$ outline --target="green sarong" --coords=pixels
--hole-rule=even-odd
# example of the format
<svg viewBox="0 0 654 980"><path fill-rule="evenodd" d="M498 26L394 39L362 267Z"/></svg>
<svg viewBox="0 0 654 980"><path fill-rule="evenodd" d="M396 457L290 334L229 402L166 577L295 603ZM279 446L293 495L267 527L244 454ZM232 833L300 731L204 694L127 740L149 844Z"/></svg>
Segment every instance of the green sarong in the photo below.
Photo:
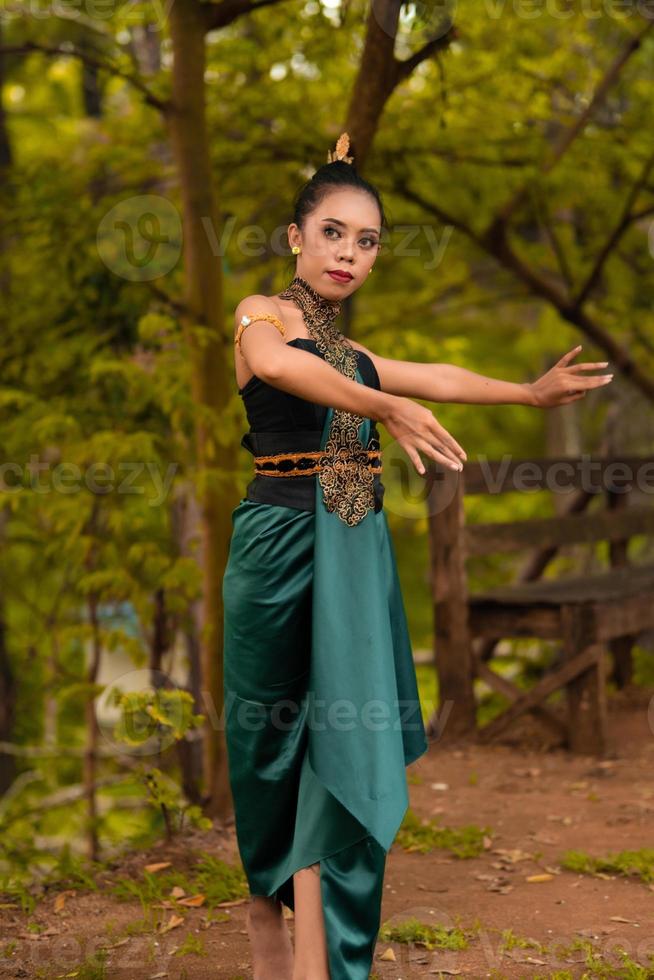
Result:
<svg viewBox="0 0 654 980"><path fill-rule="evenodd" d="M368 977L379 927L385 859L409 804L405 767L427 750L409 634L386 512L369 511L360 523L351 527L325 508L320 482L316 477L316 513L243 499L232 513L233 531L223 589L225 608L224 654L226 738L239 849L251 894L275 896L293 909L293 873L319 861L331 980L364 980ZM333 410L328 408L320 446L324 449ZM367 446L370 422L364 418L358 435Z"/></svg>

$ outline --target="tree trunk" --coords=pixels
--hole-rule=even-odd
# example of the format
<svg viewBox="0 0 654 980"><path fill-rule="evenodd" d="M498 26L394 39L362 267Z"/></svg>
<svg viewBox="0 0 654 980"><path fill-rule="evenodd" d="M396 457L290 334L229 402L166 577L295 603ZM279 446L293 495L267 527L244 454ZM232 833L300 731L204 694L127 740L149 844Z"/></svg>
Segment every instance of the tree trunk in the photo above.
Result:
<svg viewBox="0 0 654 980"><path fill-rule="evenodd" d="M197 468L203 481L199 495L202 512L203 628L201 638L203 711L209 720L205 729L204 766L208 814L218 817L228 816L232 809L224 736L214 719L223 712L223 621L222 584L231 532L231 510L236 501L236 486L231 478L236 468L236 446L223 446L215 437L215 425L230 396L226 352L233 346L223 323L222 269L220 259L211 252L211 230L216 234L218 209L213 190L205 105L205 46L206 12L197 0L176 0L168 12L173 54L171 110L166 114L180 184L183 219L183 256L185 279L185 309L181 321L191 361L192 393L197 408L196 435ZM195 327L202 326L206 339L201 345ZM216 469L224 482L219 489L216 485ZM207 422L207 408L214 416Z"/></svg>
<svg viewBox="0 0 654 980"><path fill-rule="evenodd" d="M87 808L87 854L90 860L98 861L99 851L97 797L96 795L98 732L95 707L95 695L92 689L87 695L85 703L85 725L86 741L84 758L83 775ZM87 683L94 686L97 682L101 656L101 649L96 596L91 596L88 601L89 617L92 631L91 648L91 658L87 673Z"/></svg>
<svg viewBox="0 0 654 980"><path fill-rule="evenodd" d="M15 682L7 648L4 603L0 607L0 741L11 742L15 709ZM12 165L12 155L2 98L0 98L0 212L4 212L4 199L7 192L7 177ZM9 307L10 278L8 264L8 250L6 241L0 223L0 310L8 311ZM15 775L15 762L12 756L0 752L0 796L10 787ZM0 97L3 90L5 57L0 53ZM0 514L0 534L4 535L4 529L9 513L8 509L4 509ZM0 313L0 332L2 332L3 320L6 313ZM2 44L2 21L0 17L0 47Z"/></svg>
<svg viewBox="0 0 654 980"><path fill-rule="evenodd" d="M371 4L368 16L364 46L356 78L351 93L345 127L351 138L355 155L355 165L361 172L377 131L385 104L395 85L395 73L396 63L394 51L401 5L400 0L380 0Z"/></svg>
<svg viewBox="0 0 654 980"><path fill-rule="evenodd" d="M15 680L8 653L6 641L6 629L3 606L0 606L0 742L12 742L13 725L15 714L15 695L16 691ZM13 756L0 751L0 798L11 785L15 777L15 760Z"/></svg>
<svg viewBox="0 0 654 980"><path fill-rule="evenodd" d="M180 554L201 561L195 550L196 537L200 523L200 516L196 498L192 486L187 486L174 502L171 511L172 532ZM202 709L201 699L202 685L199 637L201 632L202 618L201 602L194 601L189 611L189 619L184 632L184 637L188 660L188 672L186 688L192 695L194 713L201 713ZM194 804L203 804L202 789L202 746L190 733L176 744L181 774L183 790L187 799Z"/></svg>

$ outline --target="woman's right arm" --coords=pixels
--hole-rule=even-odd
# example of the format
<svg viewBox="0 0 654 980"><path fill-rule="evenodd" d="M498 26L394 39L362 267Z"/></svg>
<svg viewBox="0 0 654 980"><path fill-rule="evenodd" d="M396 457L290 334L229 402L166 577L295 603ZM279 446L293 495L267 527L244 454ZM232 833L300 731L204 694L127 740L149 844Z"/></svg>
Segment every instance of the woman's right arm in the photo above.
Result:
<svg viewBox="0 0 654 980"><path fill-rule="evenodd" d="M323 359L309 352L287 345L279 330L267 320L254 320L242 331L240 355L237 346L235 356L243 356L252 372L262 380L284 391L323 406L346 410L381 422L404 449L421 475L425 472L418 450L453 469L460 469L465 452L435 418L430 410L410 399L390 394L360 383L345 376ZM243 315L267 312L279 315L275 304L266 297L255 295L242 300L235 312L236 329Z"/></svg>

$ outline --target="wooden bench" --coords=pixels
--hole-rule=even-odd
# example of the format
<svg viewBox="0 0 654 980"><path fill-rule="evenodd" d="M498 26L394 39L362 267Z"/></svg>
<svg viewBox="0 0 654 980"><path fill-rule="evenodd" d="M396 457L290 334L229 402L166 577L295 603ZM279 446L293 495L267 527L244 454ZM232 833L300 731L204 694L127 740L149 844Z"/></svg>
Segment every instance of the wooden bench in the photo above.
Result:
<svg viewBox="0 0 654 980"><path fill-rule="evenodd" d="M584 456L466 463L461 475L432 462L427 468L426 485L435 630L434 657L439 683L439 708L427 725L430 736L441 738L475 735L483 743L497 737L526 712L533 712L556 732L570 751L604 756L607 749L606 681L608 676L621 688L629 683L632 675L632 645L642 631L654 629L654 553L651 540L640 538L639 561L628 555L629 538L654 535L654 461L651 457L603 458ZM501 523L465 524L464 495L500 493L519 490L561 491L557 516ZM500 638L530 637L559 641L559 658L527 692L490 668L489 662ZM479 556L528 549L530 554L515 582L476 593L468 591L469 560ZM478 726L474 679L480 678L510 701L507 707L482 727ZM570 544L588 544L586 567L555 579L541 577L550 562ZM565 687L567 708L546 704L549 695ZM608 541L608 564L598 566L595 544Z"/></svg>

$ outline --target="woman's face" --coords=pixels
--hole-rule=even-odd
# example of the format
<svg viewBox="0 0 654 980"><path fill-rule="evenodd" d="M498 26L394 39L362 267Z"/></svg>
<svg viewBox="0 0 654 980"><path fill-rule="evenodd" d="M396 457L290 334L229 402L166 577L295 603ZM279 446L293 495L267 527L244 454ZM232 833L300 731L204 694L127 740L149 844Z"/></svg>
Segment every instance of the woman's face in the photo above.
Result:
<svg viewBox="0 0 654 980"><path fill-rule="evenodd" d="M354 292L365 282L377 256L380 245L381 229L379 209L374 199L367 192L351 189L332 191L307 218L302 233L295 223L289 224L288 233L290 245L301 245L301 252L297 257L296 274L302 277L325 298L341 300ZM329 274L339 272L344 275L340 276Z"/></svg>

